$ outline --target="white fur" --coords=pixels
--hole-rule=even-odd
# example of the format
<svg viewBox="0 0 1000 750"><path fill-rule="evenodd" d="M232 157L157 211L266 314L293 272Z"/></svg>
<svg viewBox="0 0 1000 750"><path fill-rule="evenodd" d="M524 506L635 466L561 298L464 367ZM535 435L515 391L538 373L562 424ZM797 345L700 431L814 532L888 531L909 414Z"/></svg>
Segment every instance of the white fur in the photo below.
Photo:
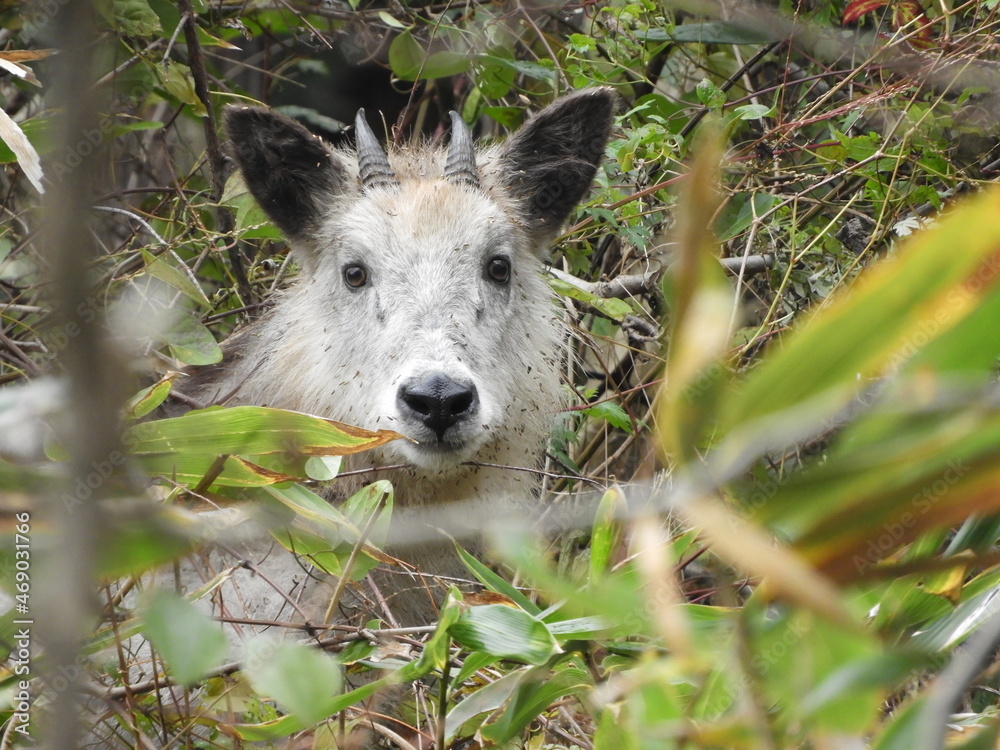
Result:
<svg viewBox="0 0 1000 750"><path fill-rule="evenodd" d="M400 185L362 191L354 154L331 151L336 173L352 177L335 185L319 222L293 245L301 271L297 280L278 296L272 312L235 335L226 343L227 362L196 374L188 390L200 401L273 406L314 414L371 429L392 429L408 438L347 458L345 471L406 463L405 468L332 482L327 494L332 499L343 498L371 479L390 479L396 491L391 552L416 565L422 575L451 577L466 575L446 536L435 530L444 513L455 512L446 525L480 533L499 515L517 513L527 521L536 500L536 477L529 470L537 467L551 422L560 405L559 358L561 332L551 291L544 279L543 261L552 232L530 227L517 199L506 191L510 175L499 174L500 152L494 149L477 155L481 189L452 184L442 177L444 152L417 149L389 156ZM179 577L161 573L156 582L191 591L222 570L231 574L201 605L209 614L256 620L318 624L335 585L272 540L257 540L227 548L220 546L179 566ZM398 403L399 386L434 374L474 388L479 398L475 418L457 422L441 438ZM374 580L390 606L377 606L358 589L348 590L341 601L362 608L361 622L375 613L405 626L432 621L442 588L432 595L425 580L382 565L383 573ZM245 623L226 626L237 656L247 635L280 629ZM508 257L512 270L509 284L497 284L484 273L490 258ZM369 272L366 286L354 290L345 283L344 267L362 263ZM555 177L539 187L558 196L564 185ZM600 126L591 136L603 146Z"/></svg>
<svg viewBox="0 0 1000 750"><path fill-rule="evenodd" d="M557 365L560 327L541 261L548 238L532 238L519 222L514 205L491 181L490 157L481 158L484 190L475 190L423 175L440 173L433 153L406 157L395 164L402 186L338 197L315 237L296 249L303 259L301 277L281 294L269 316L237 335L231 346L241 355L200 395L208 400L232 393L229 403L267 405L320 415L370 429L392 429L410 438L349 458L346 470L404 463L412 467L376 476L392 480L396 495L395 538L405 537L409 529L425 540L430 532L421 517L406 510L455 503L469 507L491 497L498 513L533 505L536 482L532 474L514 469L464 465L470 461L508 467L535 468L560 400ZM439 372L458 382L474 384L480 403L477 418L450 430L447 445L437 444L425 427L400 413L396 394L402 381ZM442 545L423 542L412 549L397 545L393 550L428 574L463 575L463 570ZM270 550L269 576L289 582L303 578L301 564L279 550ZM416 604L402 596L398 617L411 624L433 617L426 594L420 594ZM512 277L504 287L484 277L485 263L499 253L511 259ZM356 290L344 284L343 267L353 263L364 263L369 273L367 286ZM333 483L332 494L342 496L358 487L360 481ZM399 582L389 582L387 596L395 593ZM274 600L270 585L260 595Z"/></svg>

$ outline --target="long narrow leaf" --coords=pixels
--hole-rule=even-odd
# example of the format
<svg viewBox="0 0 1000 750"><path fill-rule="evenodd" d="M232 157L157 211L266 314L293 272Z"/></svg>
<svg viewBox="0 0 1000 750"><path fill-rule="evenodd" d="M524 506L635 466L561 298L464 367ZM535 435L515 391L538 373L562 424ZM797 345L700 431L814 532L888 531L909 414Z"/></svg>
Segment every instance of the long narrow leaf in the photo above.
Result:
<svg viewBox="0 0 1000 750"><path fill-rule="evenodd" d="M994 188L975 198L942 220L939 226L919 234L892 259L866 272L847 294L815 314L792 335L783 340L782 347L756 369L722 409L722 424L727 431L778 414L827 392L834 394L825 412L814 415L818 423L844 405L871 378L906 358L916 341L922 345L937 338L969 316L1000 280L1000 222L995 221L1000 208L1000 188ZM975 226L978 231L969 233L968 226Z"/></svg>

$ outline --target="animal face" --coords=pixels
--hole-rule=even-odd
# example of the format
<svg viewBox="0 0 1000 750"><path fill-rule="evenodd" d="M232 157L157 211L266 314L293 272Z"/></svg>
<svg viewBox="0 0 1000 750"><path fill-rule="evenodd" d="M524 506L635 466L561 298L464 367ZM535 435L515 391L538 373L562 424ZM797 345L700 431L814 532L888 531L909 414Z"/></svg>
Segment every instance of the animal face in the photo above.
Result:
<svg viewBox="0 0 1000 750"><path fill-rule="evenodd" d="M474 153L466 127L454 115L452 143L448 154L417 150L386 156L359 114L357 154L332 150L292 120L260 108L230 109L226 124L249 189L291 241L302 266L302 280L282 297L245 359L241 400L304 410L367 427L393 429L411 439L390 444L386 458L408 463L429 474L447 474L471 459L500 462L536 453L558 402L559 337L554 306L542 275L542 259L551 237L590 184L609 132L614 98L600 88L560 100L532 120L502 147Z"/></svg>
<svg viewBox="0 0 1000 750"><path fill-rule="evenodd" d="M541 263L522 229L485 194L439 180L415 183L396 190L379 190L326 219L321 231L323 248L310 282L298 292L297 305L306 305L323 323L310 347L323 353L323 361L313 372L334 377L323 412L372 428L391 428L415 441L393 443L393 458L440 472L474 457L504 423L520 394L537 401L542 390L530 370L548 371L547 362L535 363L523 350L532 340L532 327L543 332L534 337L549 359L555 355L555 312L541 274ZM535 393L517 394L519 383ZM347 393L352 403L342 403Z"/></svg>

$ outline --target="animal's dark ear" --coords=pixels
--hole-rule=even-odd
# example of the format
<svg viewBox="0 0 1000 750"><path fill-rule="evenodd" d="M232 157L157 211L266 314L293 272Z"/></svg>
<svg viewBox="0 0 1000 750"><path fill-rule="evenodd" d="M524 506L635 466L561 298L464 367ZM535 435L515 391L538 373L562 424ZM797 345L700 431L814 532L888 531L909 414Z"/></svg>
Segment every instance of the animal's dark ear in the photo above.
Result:
<svg viewBox="0 0 1000 750"><path fill-rule="evenodd" d="M225 128L232 145L234 155L250 191L274 223L291 239L307 239L315 229L324 207L347 183L348 173L341 160L320 139L291 118L267 109L258 107L232 106L225 110Z"/></svg>
<svg viewBox="0 0 1000 750"><path fill-rule="evenodd" d="M500 156L501 178L515 197L519 199L535 234L541 239L554 234L590 187L610 136L617 98L611 88L585 89L558 100L533 117L506 142Z"/></svg>

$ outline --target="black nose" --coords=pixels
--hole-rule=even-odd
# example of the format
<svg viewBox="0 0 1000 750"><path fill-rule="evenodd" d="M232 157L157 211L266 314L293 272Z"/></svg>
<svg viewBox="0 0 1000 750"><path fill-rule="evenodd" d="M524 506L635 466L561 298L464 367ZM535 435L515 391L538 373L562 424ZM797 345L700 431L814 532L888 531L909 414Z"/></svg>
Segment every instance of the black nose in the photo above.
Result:
<svg viewBox="0 0 1000 750"><path fill-rule="evenodd" d="M478 397L474 385L463 385L442 374L434 374L417 381L401 385L396 398L402 414L414 416L435 433L439 440L443 440L445 432L459 421L472 417L478 411Z"/></svg>

